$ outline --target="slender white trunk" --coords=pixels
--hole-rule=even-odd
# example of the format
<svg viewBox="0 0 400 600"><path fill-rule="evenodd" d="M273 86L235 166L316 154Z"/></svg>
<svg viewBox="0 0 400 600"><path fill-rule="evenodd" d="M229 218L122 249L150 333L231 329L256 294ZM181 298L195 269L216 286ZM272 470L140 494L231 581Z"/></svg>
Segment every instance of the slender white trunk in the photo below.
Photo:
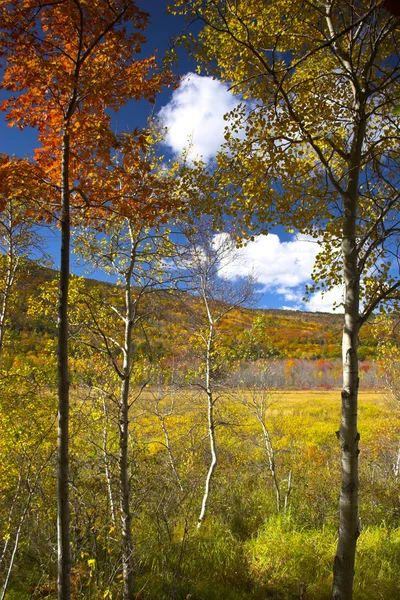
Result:
<svg viewBox="0 0 400 600"><path fill-rule="evenodd" d="M116 519L114 502L112 490L112 484L110 470L109 466L108 449L108 413L106 403L104 396L103 397L103 410L105 421L103 432L103 456L107 489L110 505L111 520L114 528L116 524Z"/></svg>
<svg viewBox="0 0 400 600"><path fill-rule="evenodd" d="M15 537L13 550L10 559L10 561L5 579L1 593L0 600L5 600L5 597L7 590L16 555L18 549L20 537L23 525L25 521L26 516L28 512L33 492L30 487L27 501L19 521L18 526Z"/></svg>
<svg viewBox="0 0 400 600"><path fill-rule="evenodd" d="M400 473L400 448L399 446L397 453L397 457L396 461L394 465L394 475L396 479L397 479Z"/></svg>
<svg viewBox="0 0 400 600"><path fill-rule="evenodd" d="M211 395L207 395L208 405L208 432L211 455L211 462L208 471L205 485L200 514L198 519L197 528L199 529L204 522L206 515L210 494L213 476L218 462L217 448L216 444L215 435L214 408L214 403Z"/></svg>
<svg viewBox="0 0 400 600"><path fill-rule="evenodd" d="M7 550L8 546L11 538L9 534L11 527L14 512L20 492L22 480L22 475L20 475L18 481L17 487L14 496L11 507L9 512L7 529L8 535L6 535L5 541L0 559L0 572L4 563Z"/></svg>
<svg viewBox="0 0 400 600"><path fill-rule="evenodd" d="M130 491L128 461L128 448L129 426L128 414L129 384L129 378L124 378L121 385L121 397L119 413L119 428L120 432L119 453L120 493L121 527L123 582L123 600L133 600L133 548L131 526L132 519L130 508Z"/></svg>
<svg viewBox="0 0 400 600"><path fill-rule="evenodd" d="M288 510L289 503L289 499L292 489L292 470L290 470L289 473L287 483L287 490L285 495L284 506L284 513L286 514Z"/></svg>
<svg viewBox="0 0 400 600"><path fill-rule="evenodd" d="M0 315L0 365L3 352L6 321L8 314L8 309L11 292L15 280L15 276L18 265L18 258L14 256L12 239L9 240L9 252L6 258L7 262L7 270L3 292L3 296Z"/></svg>
<svg viewBox="0 0 400 600"><path fill-rule="evenodd" d="M261 417L257 415L257 418L262 428L265 446L269 464L269 469L271 473L274 485L276 495L276 499L277 511L279 513L281 509L281 495L279 483L276 471L275 454L269 434L268 430L263 421Z"/></svg>
<svg viewBox="0 0 400 600"><path fill-rule="evenodd" d="M211 489L213 477L218 461L217 447L215 435L215 430L214 407L215 401L212 386L212 356L214 332L214 328L213 323L210 323L206 352L206 390L208 410L208 434L210 446L211 460L206 479L200 514L198 519L197 528L199 530L206 517L207 510Z"/></svg>

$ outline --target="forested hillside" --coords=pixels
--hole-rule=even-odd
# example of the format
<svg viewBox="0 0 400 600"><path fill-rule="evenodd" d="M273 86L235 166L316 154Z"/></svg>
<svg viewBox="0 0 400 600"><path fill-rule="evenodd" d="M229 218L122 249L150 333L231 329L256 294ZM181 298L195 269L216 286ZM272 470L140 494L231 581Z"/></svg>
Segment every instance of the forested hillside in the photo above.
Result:
<svg viewBox="0 0 400 600"><path fill-rule="evenodd" d="M340 341L342 332L342 314L319 313L273 309L241 308L230 311L221 324L221 336L226 347L231 353L233 362L247 357L253 360L260 358L283 359L303 359L308 361L341 359ZM186 356L194 328L187 305L197 313L202 311L200 300L188 292L167 290L153 292L143 300L143 312L150 313L146 316L145 331L137 330L136 352L159 358L180 361ZM56 335L55 315L45 317L28 308L35 305L39 295L50 282L56 283L58 275L56 271L28 261L23 276L19 278L14 294L17 300L10 316L10 336L17 340L22 352L39 351L44 339ZM370 325L365 327L360 338L359 356L361 360L376 362L378 338L373 333L373 316ZM115 294L116 286L87 278L84 285L93 292L97 290L100 295ZM250 333L255 326L256 334L250 338Z"/></svg>

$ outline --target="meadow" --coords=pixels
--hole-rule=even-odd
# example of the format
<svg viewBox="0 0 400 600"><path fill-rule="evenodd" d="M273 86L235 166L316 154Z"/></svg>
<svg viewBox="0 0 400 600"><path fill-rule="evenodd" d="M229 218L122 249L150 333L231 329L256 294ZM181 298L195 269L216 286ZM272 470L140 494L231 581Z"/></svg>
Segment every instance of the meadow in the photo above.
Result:
<svg viewBox="0 0 400 600"><path fill-rule="evenodd" d="M340 420L340 390L272 391L239 388L221 391L215 403L218 462L212 483L206 519L199 531L196 526L210 457L205 394L185 388L147 386L130 409L130 448L135 580L139 598L150 600L188 599L195 600L324 600L330 598L332 563L336 544L337 510L340 482L339 445L335 434ZM72 405L71 474L73 597L77 599L120 598L121 567L118 540L118 419L112 402L94 389L76 387ZM41 441L29 447L28 438L32 439L32 419L18 422L19 435L0 439L1 457L9 463L2 498L2 539L13 542L25 505L26 494L15 494L22 475L33 489L20 533L20 545L5 600L56 597L55 507L51 500L55 490L55 438L54 415L50 418L53 395L48 389L35 402L36 433L41 432ZM354 596L356 600L393 600L400 595L400 526L399 469L400 414L382 391L361 391L359 408L361 443L360 468L360 515L362 526L358 546ZM12 421L13 414L2 404L2 421ZM256 407L263 406L262 419L256 419ZM271 468L271 448L273 453L274 477ZM281 497L277 503L276 483ZM271 443L267 447L265 430Z"/></svg>

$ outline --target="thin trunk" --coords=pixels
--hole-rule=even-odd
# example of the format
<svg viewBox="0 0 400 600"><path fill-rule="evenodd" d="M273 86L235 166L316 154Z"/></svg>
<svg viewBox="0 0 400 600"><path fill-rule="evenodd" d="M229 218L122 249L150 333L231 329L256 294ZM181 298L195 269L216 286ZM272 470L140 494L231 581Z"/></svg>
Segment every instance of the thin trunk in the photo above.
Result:
<svg viewBox="0 0 400 600"><path fill-rule="evenodd" d="M399 446L397 453L397 457L396 462L394 465L394 475L396 479L398 478L400 471L400 448Z"/></svg>
<svg viewBox="0 0 400 600"><path fill-rule="evenodd" d="M204 522L207 510L213 477L218 461L217 449L215 437L215 426L213 410L214 412L214 403L211 395L207 394L208 406L208 432L211 454L211 461L207 475L201 509L197 525L198 530Z"/></svg>
<svg viewBox="0 0 400 600"><path fill-rule="evenodd" d="M20 518L16 534L14 543L14 547L10 559L10 561L6 576L0 596L0 600L5 600L5 597L7 590L16 555L18 548L21 533L24 522L29 509L30 504L32 497L33 490L30 487L27 501L22 514Z"/></svg>
<svg viewBox="0 0 400 600"><path fill-rule="evenodd" d="M359 480L358 475L359 435L357 428L358 390L359 385L357 348L360 323L359 318L359 277L357 259L355 220L357 205L355 200L348 202L345 208L344 231L342 246L345 284L345 311L342 344L343 364L342 414L340 428L337 433L341 449L342 482L340 496L339 535L337 550L334 562L333 577L333 600L351 600L353 595L353 586L356 544L359 533L358 498L358 488Z"/></svg>
<svg viewBox="0 0 400 600"><path fill-rule="evenodd" d="M70 201L69 178L70 144L69 132L63 134L62 168L61 251L59 282L58 317L58 479L58 515L57 519L58 541L58 600L70 600L70 520L69 497L69 384L68 361L68 299L70 251Z"/></svg>
<svg viewBox="0 0 400 600"><path fill-rule="evenodd" d="M284 506L284 513L286 514L288 509L289 503L289 499L292 489L292 470L290 470L289 473L288 477L287 490L285 495Z"/></svg>
<svg viewBox="0 0 400 600"><path fill-rule="evenodd" d="M7 270L3 293L3 297L0 315L0 365L2 360L4 341L5 327L8 314L8 308L12 287L14 283L16 270L18 266L18 259L14 255L14 250L12 236L12 215L11 213L8 233L9 237L7 259Z"/></svg>
<svg viewBox="0 0 400 600"><path fill-rule="evenodd" d="M281 507L281 497L280 488L277 476L276 470L275 455L274 451L268 431L262 419L257 415L257 419L258 419L261 425L267 454L269 463L269 469L271 473L275 489L276 497L277 511L279 514Z"/></svg>
<svg viewBox="0 0 400 600"><path fill-rule="evenodd" d="M115 509L113 496L112 491L112 484L110 470L109 466L108 451L108 412L104 396L103 399L103 411L105 419L105 425L103 431L103 455L108 496L109 497L111 518L113 526L115 527L116 523Z"/></svg>
<svg viewBox="0 0 400 600"><path fill-rule="evenodd" d="M213 324L211 322L210 326L209 335L207 343L206 364L206 388L208 408L208 433L210 445L211 457L211 461L207 475L201 509L197 525L197 529L199 529L205 520L212 482L213 477L218 461L217 448L215 436L214 401L211 379L212 371L212 351L214 332Z"/></svg>
<svg viewBox="0 0 400 600"><path fill-rule="evenodd" d="M176 466L174 457L172 452L169 435L168 431L165 424L165 417L158 413L158 417L164 434L165 443L169 459L170 465L180 490L183 491L183 487Z"/></svg>
<svg viewBox="0 0 400 600"><path fill-rule="evenodd" d="M133 600L134 596L133 563L133 547L131 527L132 519L130 508L130 487L128 465L129 407L130 378L132 345L132 325L133 321L132 312L132 303L130 287L130 274L126 281L125 296L125 329L124 360L122 374L121 390L119 412L119 428L120 432L119 453L120 495L121 521L123 580L123 600Z"/></svg>
<svg viewBox="0 0 400 600"><path fill-rule="evenodd" d="M17 504L17 502L20 492L22 480L22 475L20 475L19 478L16 490L9 513L8 520L7 531L8 535L6 536L5 541L0 559L0 571L2 570L2 566L5 560L5 558L10 539L11 539L9 534L11 527L13 516L14 510Z"/></svg>

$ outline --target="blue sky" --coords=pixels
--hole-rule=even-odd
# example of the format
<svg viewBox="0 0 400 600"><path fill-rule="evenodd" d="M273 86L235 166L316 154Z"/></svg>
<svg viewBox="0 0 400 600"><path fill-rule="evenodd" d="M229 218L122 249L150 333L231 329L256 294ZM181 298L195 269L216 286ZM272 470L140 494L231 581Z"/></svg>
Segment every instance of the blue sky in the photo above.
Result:
<svg viewBox="0 0 400 600"><path fill-rule="evenodd" d="M196 65L181 50L177 72L183 77L178 89L165 91L158 97L155 107L146 102L131 102L112 117L114 126L119 132L144 126L151 111L159 117L167 130L163 153L168 158L179 154L191 139L192 153L212 161L223 140L223 131L226 124L222 116L238 103L238 98L228 91L228 86L211 78L194 73ZM261 293L258 305L267 308L282 308L308 310L330 310L334 301L340 302L342 290L334 290L323 297L316 293L306 305L303 301L305 283L310 283L310 276L318 245L303 236L289 235L280 228L268 236L258 236L243 249L241 265L234 273L221 273L224 277L231 278L238 274L243 275L252 268L258 277ZM170 38L178 34L185 26L185 20L167 15L165 9L167 3L161 0L144 1L138 0L138 6L151 13L151 23L146 32L147 42L141 56L149 55L156 50L160 61L169 44ZM21 131L15 128L10 129L6 126L4 114L0 112L0 152L22 156L30 156L36 145L35 131L28 129ZM54 257L55 267L58 263L59 246L57 233L55 229L45 232L49 241L48 250ZM74 264L73 269L79 273L78 267ZM0 91L0 99L5 97Z"/></svg>

